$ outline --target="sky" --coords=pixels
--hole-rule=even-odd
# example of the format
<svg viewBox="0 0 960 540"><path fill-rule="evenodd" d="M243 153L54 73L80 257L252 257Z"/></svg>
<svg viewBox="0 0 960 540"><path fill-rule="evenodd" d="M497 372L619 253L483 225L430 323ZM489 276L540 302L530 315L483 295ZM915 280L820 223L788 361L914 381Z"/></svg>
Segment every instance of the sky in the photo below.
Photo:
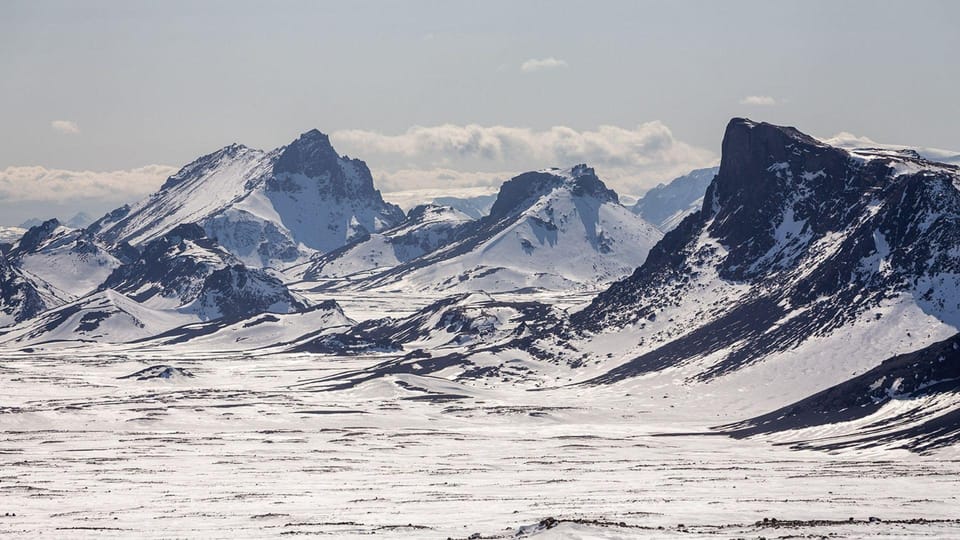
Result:
<svg viewBox="0 0 960 540"><path fill-rule="evenodd" d="M422 1L95 1L3 0L0 13L0 225L13 225L31 217L67 216L80 209L96 215L149 194L172 172L199 156L235 142L266 149L282 146L313 127L329 134L337 151L366 160L383 192L491 186L525 170L587 162L617 191L634 195L692 169L716 164L725 123L735 115L792 126L822 138L843 132L881 142L960 150L960 60L960 1L801 1Z"/></svg>

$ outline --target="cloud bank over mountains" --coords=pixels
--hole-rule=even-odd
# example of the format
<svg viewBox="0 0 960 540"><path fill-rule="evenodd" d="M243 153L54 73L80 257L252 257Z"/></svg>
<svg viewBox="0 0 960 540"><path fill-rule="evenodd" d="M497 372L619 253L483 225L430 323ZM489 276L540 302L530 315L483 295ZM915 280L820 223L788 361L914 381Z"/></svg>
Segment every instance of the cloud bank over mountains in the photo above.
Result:
<svg viewBox="0 0 960 540"><path fill-rule="evenodd" d="M679 141L663 122L652 121L629 128L607 125L584 131L562 126L539 129L505 126L459 125L415 126L396 134L367 130L342 130L329 133L338 152L362 159L371 167L377 187L386 193L425 189L453 189L493 187L523 171L552 167L567 167L579 163L589 163L611 187L624 194L635 194L694 169L715 165L719 158L714 152ZM8 224L16 224L30 217L46 218L54 206L70 214L81 211L96 215L122 204L135 201L155 191L167 177L178 170L182 163L103 172L54 169L38 166L12 166L0 170L0 211ZM197 156L215 149L206 148L198 151Z"/></svg>
<svg viewBox="0 0 960 540"><path fill-rule="evenodd" d="M13 166L0 170L0 225L15 225L31 218L46 219L52 217L65 218L82 211L97 216L120 205L135 201L155 191L167 177L177 171L178 167L163 165L148 165L139 168L101 172L97 171L53 169L40 166Z"/></svg>
<svg viewBox="0 0 960 540"><path fill-rule="evenodd" d="M636 193L691 170L716 164L718 157L714 152L681 142L663 122L653 121L632 128L604 125L592 130L577 130L563 125L541 130L504 126L459 125L449 124L427 127L415 126L398 135L365 130L344 130L331 133L332 142L340 150L367 160L376 173L383 191L449 186L468 187L498 183L521 171L553 166L564 167L579 163L588 163L617 190L627 193Z"/></svg>

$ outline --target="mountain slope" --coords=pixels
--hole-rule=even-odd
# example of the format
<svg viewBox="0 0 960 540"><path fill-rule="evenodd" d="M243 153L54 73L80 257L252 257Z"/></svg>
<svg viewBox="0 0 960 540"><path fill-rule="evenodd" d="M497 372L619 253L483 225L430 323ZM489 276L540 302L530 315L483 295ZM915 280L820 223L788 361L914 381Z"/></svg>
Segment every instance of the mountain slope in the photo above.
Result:
<svg viewBox="0 0 960 540"><path fill-rule="evenodd" d="M232 145L194 161L169 178L159 191L131 207L118 209L90 226L90 230L106 241L142 245L165 234L181 223L197 223L223 247L248 266L281 266L305 259L312 254L337 249L352 239L396 225L404 218L398 207L385 203L373 184L369 170L362 161L339 156L332 147L327 136L312 129L287 146L268 152Z"/></svg>
<svg viewBox="0 0 960 540"><path fill-rule="evenodd" d="M8 261L4 254L0 254L0 327L23 321L33 317L45 310L47 307L35 284L25 277L14 267Z"/></svg>
<svg viewBox="0 0 960 540"><path fill-rule="evenodd" d="M525 173L504 183L488 216L478 221L464 224L456 233L454 241L441 248L366 279L363 288L397 287L450 292L486 291L491 292L522 291L536 289L563 290L592 288L625 275L643 261L648 250L662 236L655 228L619 204L617 194L605 186L592 169L583 164L567 170L554 169Z"/></svg>
<svg viewBox="0 0 960 540"><path fill-rule="evenodd" d="M766 435L797 447L830 450L887 446L925 452L960 442L960 334L922 349L890 358L872 370L791 405L750 420L717 428L736 437Z"/></svg>
<svg viewBox="0 0 960 540"><path fill-rule="evenodd" d="M851 369L868 369L893 353L906 352L954 334L960 322L960 186L957 167L925 161L913 154L882 152L850 152L829 146L792 129L735 118L728 126L723 143L723 156L719 173L709 187L702 211L687 218L653 249L644 266L597 297L588 308L572 316L568 337L588 351L613 355L617 360L593 381L603 383L693 363L692 379L706 381L754 367L759 361L790 351L808 351L799 364L776 363L783 374L818 366L817 378L807 377L802 384L824 387L842 381Z"/></svg>
<svg viewBox="0 0 960 540"><path fill-rule="evenodd" d="M631 209L646 220L665 233L674 228L687 216L699 210L702 206L703 198L709 185L718 171L718 167L695 170L666 184L660 184L643 195Z"/></svg>
<svg viewBox="0 0 960 540"><path fill-rule="evenodd" d="M46 311L18 325L0 330L0 344L7 346L33 346L58 344L68 346L80 343L124 343L154 335L195 319L190 315L167 310L152 309L108 288L75 301Z"/></svg>
<svg viewBox="0 0 960 540"><path fill-rule="evenodd" d="M62 226L55 218L29 229L7 254L10 262L37 285L49 305L56 305L72 301L94 291L122 262L93 236L85 231Z"/></svg>
<svg viewBox="0 0 960 540"><path fill-rule="evenodd" d="M337 250L325 254L313 260L304 276L309 281L346 277L373 270L391 267L407 262L434 251L454 240L464 224L473 221L469 216L452 208L430 205L421 205L411 210L405 220L397 226L379 233L370 234Z"/></svg>
<svg viewBox="0 0 960 540"><path fill-rule="evenodd" d="M356 323L345 315L339 305L332 299L294 313L263 313L239 320L228 320L222 319L190 323L150 337L139 342L134 345L143 348L166 347L181 350L185 347L192 350L211 351L252 350L273 347L280 347L298 340L313 339L319 334L332 333L349 328Z"/></svg>
<svg viewBox="0 0 960 540"><path fill-rule="evenodd" d="M153 309L170 310L193 314L203 320L226 318L231 320L243 318L264 312L289 313L307 308L306 301L291 293L279 279L264 270L246 267L207 236L198 224L184 224L145 245L139 259L116 268L100 287L100 291L111 289L128 296L134 301Z"/></svg>

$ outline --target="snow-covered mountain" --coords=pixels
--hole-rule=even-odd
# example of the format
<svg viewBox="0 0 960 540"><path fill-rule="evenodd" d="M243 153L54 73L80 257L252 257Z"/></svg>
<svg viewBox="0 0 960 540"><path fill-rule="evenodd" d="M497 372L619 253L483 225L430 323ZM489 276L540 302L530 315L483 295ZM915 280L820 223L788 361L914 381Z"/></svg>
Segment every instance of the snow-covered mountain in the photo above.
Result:
<svg viewBox="0 0 960 540"><path fill-rule="evenodd" d="M81 211L75 214L71 217L67 219L63 219L61 215L59 218L49 218L47 219L33 218L26 220L20 224L18 228L29 229L40 225L52 219L57 219L63 225L70 228L79 229L85 228L94 222L94 218L85 212Z"/></svg>
<svg viewBox="0 0 960 540"><path fill-rule="evenodd" d="M118 209L91 225L89 229L108 243L127 242L135 246L141 246L160 237L181 223L196 223L203 227L210 237L245 264L260 267L289 265L313 254L331 251L358 237L394 226L405 218L399 208L385 202L374 187L370 171L362 161L338 155L331 145L327 136L313 129L286 146L267 152L234 144L196 160L168 179L158 192L132 206Z"/></svg>
<svg viewBox="0 0 960 540"><path fill-rule="evenodd" d="M472 221L471 217L453 208L431 205L421 205L411 210L401 224L380 233L369 234L341 248L313 259L305 274L305 279L315 281L333 278L345 278L378 269L393 267L430 253L454 240L462 229L462 225Z"/></svg>
<svg viewBox="0 0 960 540"><path fill-rule="evenodd" d="M702 206L702 202L708 186L718 171L718 167L693 170L685 176L678 177L666 184L660 184L646 193L631 207L633 211L664 232L668 232L674 228L687 216L699 210Z"/></svg>
<svg viewBox="0 0 960 540"><path fill-rule="evenodd" d="M827 386L843 381L850 373L870 369L892 354L906 353L957 333L960 320L960 174L955 166L927 161L910 152L880 150L848 151L825 144L793 129L734 118L726 128L720 170L708 190L702 210L686 219L654 248L641 268L597 297L589 307L571 317L570 336L593 354L610 354L613 358L593 382L606 383L680 366L689 366L687 378L702 381L772 377L789 391Z"/></svg>
<svg viewBox="0 0 960 540"><path fill-rule="evenodd" d="M421 189L405 191L395 191L384 194L384 199L396 204L407 211L422 205L429 205L450 207L463 213L474 219L480 219L488 214L497 196L495 187L469 187L465 188L431 189Z"/></svg>
<svg viewBox="0 0 960 540"><path fill-rule="evenodd" d="M145 245L138 259L118 267L100 284L100 290L113 290L126 295L137 302L154 309L173 310L193 314L203 320L223 318L234 320L265 312L288 313L305 309L308 302L289 291L279 278L265 270L247 267L212 240L198 224L183 224Z"/></svg>
<svg viewBox="0 0 960 540"><path fill-rule="evenodd" d="M357 323L345 315L336 301L328 300L294 313L262 313L240 320L221 319L189 323L139 341L135 346L150 347L168 347L174 350L184 345L194 350L210 350L223 351L242 350L246 351L268 348L284 348L301 341L317 339L321 335L345 331Z"/></svg>
<svg viewBox="0 0 960 540"><path fill-rule="evenodd" d="M54 218L29 229L8 252L8 259L23 275L28 276L41 292L48 306L54 306L73 301L93 291L122 263L118 256L123 256L123 249L116 249L114 254L96 238L88 232L63 226Z"/></svg>
<svg viewBox="0 0 960 540"><path fill-rule="evenodd" d="M325 333L314 338L301 339L287 351L325 354L348 355L391 352L394 357L366 368L338 375L328 380L330 387L348 387L386 375L434 373L451 367L463 379L497 376L507 381L513 377L522 378L530 369L521 361L503 361L495 355L507 345L541 335L547 328L557 325L563 316L561 310L542 303L530 301L503 301L483 293L464 293L443 298L403 318L388 318L365 321L341 332Z"/></svg>
<svg viewBox="0 0 960 540"><path fill-rule="evenodd" d="M7 273L14 277L12 298L37 298L43 305L39 308L20 307L19 311L33 313L28 317L7 317L18 324L0 329L0 344L21 346L59 343L65 345L83 342L110 343L127 343L161 335L175 328L204 321L218 321L221 326L266 313L285 314L309 310L309 301L289 291L280 279L266 270L247 267L208 238L198 224L183 224L145 245L143 251L126 263L114 258L107 277L98 276L87 283L100 282L91 292L65 302L53 303L43 297L45 290L22 278L15 270ZM48 263L56 266L72 259L69 253L51 252ZM56 227L52 238L70 238L78 231ZM29 257L31 253L22 241L15 249L24 249ZM46 245L58 245L47 238Z"/></svg>
<svg viewBox="0 0 960 540"><path fill-rule="evenodd" d="M592 169L583 164L569 169L549 169L521 174L503 184L489 214L480 220L462 224L453 235L454 240L440 248L365 279L360 286L364 288L408 288L452 293L477 291L496 292L534 290L567 290L597 287L626 275L644 260L648 251L662 235L657 229L619 204L617 194L605 186Z"/></svg>
<svg viewBox="0 0 960 540"><path fill-rule="evenodd" d="M43 299L35 284L25 277L8 261L5 254L0 254L0 327L30 319L47 309L46 304Z"/></svg>
<svg viewBox="0 0 960 540"><path fill-rule="evenodd" d="M43 312L38 316L25 321L20 324L0 329L0 345L19 348L57 345L67 347L85 343L112 344L125 343L155 335L177 326L194 321L195 317L172 310L158 310L143 305L115 291L107 289Z"/></svg>
<svg viewBox="0 0 960 540"><path fill-rule="evenodd" d="M530 381L557 374L558 365L573 369L573 377L588 385L611 384L647 376L690 385L709 385L710 393L752 412L764 404L785 405L869 371L893 355L910 353L957 334L960 323L960 184L960 170L955 166L928 161L911 152L883 150L848 151L828 145L790 128L734 118L725 131L721 167L709 187L702 208L664 236L637 270L597 296L590 305L547 331L488 350L463 354L427 354L402 362L404 371L426 375L436 367L452 378L466 378L477 369L494 367L510 359L525 364ZM524 190L505 188L510 200L525 200ZM741 402L737 397L743 388L751 388ZM491 216L503 211L498 199Z"/></svg>
<svg viewBox="0 0 960 540"><path fill-rule="evenodd" d="M88 227L95 219L85 212L81 211L65 221L64 225L71 228L80 229Z"/></svg>
<svg viewBox="0 0 960 540"><path fill-rule="evenodd" d="M488 215L492 207L496 200L496 194L490 194L486 195L478 195L470 197L464 197L448 196L434 197L430 202L430 204L449 207L459 211L474 219L479 219Z"/></svg>
<svg viewBox="0 0 960 540"><path fill-rule="evenodd" d="M664 223L685 212L705 178L711 178L700 207L665 235L629 208L585 165L524 173L504 183L486 215L478 219L448 206L421 205L402 217L378 196L364 164L335 155L324 135L310 131L289 146L267 153L234 145L185 167L155 195L133 207L118 209L83 231L50 220L28 230L0 259L0 344L18 348L94 342L173 350L181 346L213 349L384 356L383 360L339 376L329 385L352 385L388 374L436 375L466 381L487 377L533 385L576 382L589 386L659 380L699 388L751 412L777 411L727 428L738 436L769 436L809 445L808 432L833 422L838 447L870 446L882 437L911 438L919 450L953 440L955 411L960 410L951 363L960 316L960 169L900 148L841 149L787 127L734 118L725 129L720 169L697 171L655 191L635 209ZM383 299L418 297L395 317L351 320L326 294L336 295L351 314L357 298L381 293ZM553 305L517 300L516 293L587 291L609 287L572 315ZM885 429L867 433L867 422L883 420ZM888 420L908 407L909 419Z"/></svg>

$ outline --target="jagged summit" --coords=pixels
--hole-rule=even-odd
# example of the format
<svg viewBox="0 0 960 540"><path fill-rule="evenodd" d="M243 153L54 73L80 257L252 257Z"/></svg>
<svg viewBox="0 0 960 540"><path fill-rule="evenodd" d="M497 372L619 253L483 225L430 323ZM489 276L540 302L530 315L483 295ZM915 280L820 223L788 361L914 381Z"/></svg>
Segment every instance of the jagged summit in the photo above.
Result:
<svg viewBox="0 0 960 540"><path fill-rule="evenodd" d="M340 157L332 146L328 136L315 128L304 133L291 143L283 148L274 166L274 173L302 174L312 177L319 176L337 167Z"/></svg>
<svg viewBox="0 0 960 540"><path fill-rule="evenodd" d="M465 222L447 234L448 241L414 258L349 285L372 288L395 287L401 282L412 288L448 291L486 291L491 292L582 289L596 287L598 283L608 283L628 273L644 260L648 249L663 235L654 227L619 204L619 196L603 183L592 168L582 164L566 169L547 169L520 174L503 184L489 214L479 220Z"/></svg>
<svg viewBox="0 0 960 540"><path fill-rule="evenodd" d="M129 208L115 210L90 227L104 242L143 245L162 236L181 223L197 223L212 238L246 264L258 267L283 267L341 247L353 239L396 225L405 217L397 206L385 202L374 186L371 173L363 161L338 156L326 135L311 129L286 146L267 152L233 144L193 161L168 179L159 191Z"/></svg>
<svg viewBox="0 0 960 540"><path fill-rule="evenodd" d="M629 277L617 283L572 317L572 328L597 332L639 332L644 338L623 353L625 361L595 380L605 382L702 361L697 379L706 380L740 370L798 347L808 347L810 357L841 354L836 351L851 346L861 363L877 362L893 354L912 350L956 332L960 322L960 261L955 248L960 239L960 175L955 167L924 161L902 153L875 154L851 152L830 146L790 128L735 118L726 128L720 169L707 191L701 211L688 217L652 250L646 262ZM839 361L833 369L823 369L821 382L837 381L851 369ZM834 350L815 349L814 342L832 339Z"/></svg>
<svg viewBox="0 0 960 540"><path fill-rule="evenodd" d="M501 187L489 214L489 219L499 220L521 211L530 206L532 202L559 187L566 187L573 195L593 197L604 202L620 203L618 195L604 184L597 176L594 169L583 163L567 169L550 168L521 174L505 182Z"/></svg>
<svg viewBox="0 0 960 540"><path fill-rule="evenodd" d="M18 244L18 251L23 252L31 252L37 249L41 243L49 238L61 225L60 221L56 218L52 218L38 225L29 228L26 233L22 236Z"/></svg>

